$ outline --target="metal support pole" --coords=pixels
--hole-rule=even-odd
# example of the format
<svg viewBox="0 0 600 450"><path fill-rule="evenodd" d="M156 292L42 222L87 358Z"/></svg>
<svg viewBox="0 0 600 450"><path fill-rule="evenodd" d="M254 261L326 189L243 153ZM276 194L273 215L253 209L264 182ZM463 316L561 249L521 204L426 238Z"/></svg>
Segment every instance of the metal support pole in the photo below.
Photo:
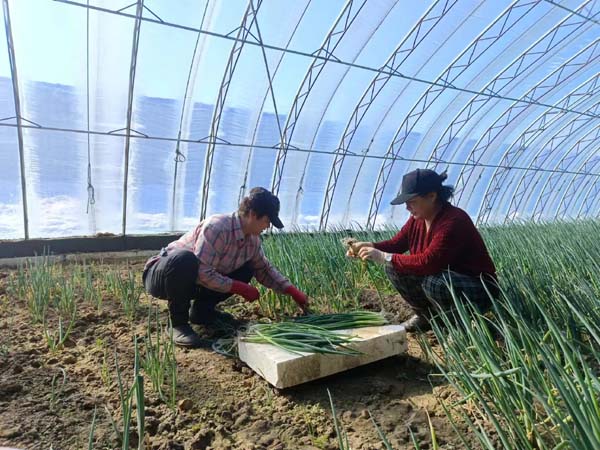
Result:
<svg viewBox="0 0 600 450"><path fill-rule="evenodd" d="M29 235L28 214L25 164L24 155L23 132L23 127L20 104L19 86L15 53L11 22L9 6L8 0L3 0L3 10L4 14L5 28L12 81L15 111L17 126L17 131L19 155L20 172L21 180L21 190L23 211L24 231L24 235L25 239L29 239Z"/></svg>

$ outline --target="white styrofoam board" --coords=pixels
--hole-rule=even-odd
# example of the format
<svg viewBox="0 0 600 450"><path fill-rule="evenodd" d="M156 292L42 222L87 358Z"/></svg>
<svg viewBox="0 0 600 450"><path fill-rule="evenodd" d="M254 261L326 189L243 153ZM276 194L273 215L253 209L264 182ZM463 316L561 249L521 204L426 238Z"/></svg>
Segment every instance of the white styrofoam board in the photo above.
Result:
<svg viewBox="0 0 600 450"><path fill-rule="evenodd" d="M345 330L340 330L339 333L349 334L358 337L353 342L353 347L363 353L359 355L347 355L306 353L296 354L268 344L261 344L245 342L238 336L238 353L241 360L275 387L280 388L286 388L337 373L406 352L407 348L406 337L406 331L402 325L386 325Z"/></svg>

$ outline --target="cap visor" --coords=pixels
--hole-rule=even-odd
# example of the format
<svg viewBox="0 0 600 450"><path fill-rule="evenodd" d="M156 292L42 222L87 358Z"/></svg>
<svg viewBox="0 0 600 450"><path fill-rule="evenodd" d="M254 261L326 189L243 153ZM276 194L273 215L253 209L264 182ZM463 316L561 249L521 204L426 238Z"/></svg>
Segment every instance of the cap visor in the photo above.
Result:
<svg viewBox="0 0 600 450"><path fill-rule="evenodd" d="M389 203L392 205L397 205L402 204L411 199L419 195L417 194L400 194L394 199Z"/></svg>
<svg viewBox="0 0 600 450"><path fill-rule="evenodd" d="M284 226L279 217L275 216L270 218L271 224L275 227L279 229L283 228Z"/></svg>

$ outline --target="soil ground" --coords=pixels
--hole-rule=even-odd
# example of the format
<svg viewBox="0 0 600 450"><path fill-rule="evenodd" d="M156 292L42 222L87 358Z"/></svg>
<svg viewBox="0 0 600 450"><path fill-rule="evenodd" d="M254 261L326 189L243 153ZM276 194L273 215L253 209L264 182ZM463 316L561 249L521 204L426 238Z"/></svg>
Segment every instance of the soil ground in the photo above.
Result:
<svg viewBox="0 0 600 450"><path fill-rule="evenodd" d="M433 449L430 420L440 449L457 449L465 447L445 415L440 400L453 401L460 397L444 383L432 384L427 376L437 371L425 359L414 336L409 334L409 354L388 359L280 392L273 388L241 362L218 354L209 349L177 349L178 380L176 409L172 410L156 396L146 376L145 442L149 449L290 449L309 450L338 448L327 391L331 392L338 417L346 431L352 449L385 449L370 418L371 413L394 449L414 448L411 432L421 449ZM159 306L163 320L167 317L166 302L142 295L142 311L132 323L125 317L117 300L103 291L104 302L100 314L91 304L79 303L77 321L65 348L52 352L48 349L41 325L32 325L25 303L8 297L6 290L7 270L0 277L0 445L22 449L88 449L88 438L95 408L97 412L93 448L104 449L121 448L109 416L118 421L121 413L113 354L116 348L125 380L130 383L133 363L133 334L145 335L148 307ZM385 309L399 322L409 318L410 312L398 295L384 298ZM380 302L375 292L366 290L361 293L361 302L366 309L380 310ZM240 319L255 319L258 309L235 309L236 298L227 301ZM132 268L141 274L143 262L135 262ZM211 336L211 330L197 329L206 336Z"/></svg>

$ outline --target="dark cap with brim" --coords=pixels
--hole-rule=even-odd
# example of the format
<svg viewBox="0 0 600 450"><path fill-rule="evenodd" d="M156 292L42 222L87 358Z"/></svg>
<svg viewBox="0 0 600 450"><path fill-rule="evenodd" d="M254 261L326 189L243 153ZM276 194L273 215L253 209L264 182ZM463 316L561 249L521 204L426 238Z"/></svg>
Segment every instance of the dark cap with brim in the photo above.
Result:
<svg viewBox="0 0 600 450"><path fill-rule="evenodd" d="M415 197L419 195L420 194L399 194L398 196L393 199L390 203L392 205L398 205L402 204Z"/></svg>
<svg viewBox="0 0 600 450"><path fill-rule="evenodd" d="M402 204L420 195L424 195L430 192L437 192L442 187L442 183L446 178L446 173L439 174L432 170L428 169L417 169L408 173L403 176L401 190L399 194L391 201L391 205L397 205Z"/></svg>
<svg viewBox="0 0 600 450"><path fill-rule="evenodd" d="M280 229L284 227L283 223L277 215L269 215L269 218L272 225L277 228Z"/></svg>
<svg viewBox="0 0 600 450"><path fill-rule="evenodd" d="M273 194L268 190L262 187L255 187L250 190L248 197L250 201L250 206L259 216L267 215L272 225L279 229L285 227L279 217L280 203L278 197Z"/></svg>

